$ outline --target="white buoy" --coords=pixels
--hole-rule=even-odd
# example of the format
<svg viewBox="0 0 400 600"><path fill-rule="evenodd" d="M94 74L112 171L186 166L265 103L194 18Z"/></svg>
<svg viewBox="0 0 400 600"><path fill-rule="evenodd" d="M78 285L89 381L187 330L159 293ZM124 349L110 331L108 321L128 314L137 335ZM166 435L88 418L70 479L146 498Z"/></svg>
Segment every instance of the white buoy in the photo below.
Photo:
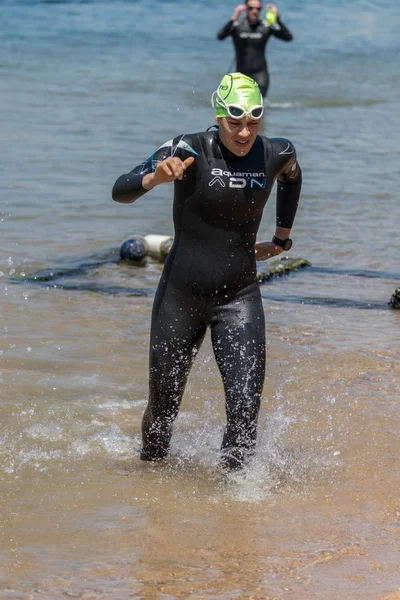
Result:
<svg viewBox="0 0 400 600"><path fill-rule="evenodd" d="M173 237L163 235L152 234L144 236L148 249L149 255L160 260L164 260L171 248L173 243Z"/></svg>

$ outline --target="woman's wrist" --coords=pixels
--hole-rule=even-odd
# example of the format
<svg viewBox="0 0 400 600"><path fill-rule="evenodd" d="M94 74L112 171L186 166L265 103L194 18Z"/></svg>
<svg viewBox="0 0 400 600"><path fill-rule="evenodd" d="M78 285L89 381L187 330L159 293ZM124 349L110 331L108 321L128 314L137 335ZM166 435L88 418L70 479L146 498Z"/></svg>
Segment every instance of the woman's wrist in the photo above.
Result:
<svg viewBox="0 0 400 600"><path fill-rule="evenodd" d="M144 176L142 180L142 187L147 190L151 190L156 184L154 181L155 178L154 173L149 173L145 175Z"/></svg>

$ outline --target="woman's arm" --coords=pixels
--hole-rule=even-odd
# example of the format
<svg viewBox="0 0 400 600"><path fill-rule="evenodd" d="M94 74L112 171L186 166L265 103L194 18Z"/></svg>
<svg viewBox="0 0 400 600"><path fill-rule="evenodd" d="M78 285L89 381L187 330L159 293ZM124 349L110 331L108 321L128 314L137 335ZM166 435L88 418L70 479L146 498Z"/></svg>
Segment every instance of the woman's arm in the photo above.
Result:
<svg viewBox="0 0 400 600"><path fill-rule="evenodd" d="M116 201L122 203L132 203L154 187L162 183L166 183L182 179L185 171L194 161L194 157L190 156L182 159L175 154L184 136L180 136L164 144L152 155L144 162L136 167L128 173L120 176L115 183L112 190L112 198Z"/></svg>

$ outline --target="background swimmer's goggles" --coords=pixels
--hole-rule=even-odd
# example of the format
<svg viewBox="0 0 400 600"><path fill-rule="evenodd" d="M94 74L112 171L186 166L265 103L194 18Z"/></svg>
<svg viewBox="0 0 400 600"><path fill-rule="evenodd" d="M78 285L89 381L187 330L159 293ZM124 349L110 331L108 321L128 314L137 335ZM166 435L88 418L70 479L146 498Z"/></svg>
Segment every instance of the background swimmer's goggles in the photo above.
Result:
<svg viewBox="0 0 400 600"><path fill-rule="evenodd" d="M248 112L244 108L239 105L235 104L227 104L220 96L216 90L212 95L211 99L212 105L215 108L217 104L223 107L231 118L238 120L246 116L256 120L260 119L262 117L264 110L264 105L259 105L253 106Z"/></svg>

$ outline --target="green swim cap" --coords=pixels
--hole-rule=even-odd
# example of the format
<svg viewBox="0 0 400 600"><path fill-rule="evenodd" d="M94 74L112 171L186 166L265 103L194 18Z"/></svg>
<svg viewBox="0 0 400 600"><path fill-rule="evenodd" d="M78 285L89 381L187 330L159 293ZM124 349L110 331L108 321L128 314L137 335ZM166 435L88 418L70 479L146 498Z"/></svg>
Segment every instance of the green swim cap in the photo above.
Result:
<svg viewBox="0 0 400 600"><path fill-rule="evenodd" d="M251 78L241 73L228 73L224 75L218 88L213 95L213 100L217 117L227 117L229 114L225 106L227 104L240 105L246 112L250 111L252 107L263 105L263 99L257 83Z"/></svg>

